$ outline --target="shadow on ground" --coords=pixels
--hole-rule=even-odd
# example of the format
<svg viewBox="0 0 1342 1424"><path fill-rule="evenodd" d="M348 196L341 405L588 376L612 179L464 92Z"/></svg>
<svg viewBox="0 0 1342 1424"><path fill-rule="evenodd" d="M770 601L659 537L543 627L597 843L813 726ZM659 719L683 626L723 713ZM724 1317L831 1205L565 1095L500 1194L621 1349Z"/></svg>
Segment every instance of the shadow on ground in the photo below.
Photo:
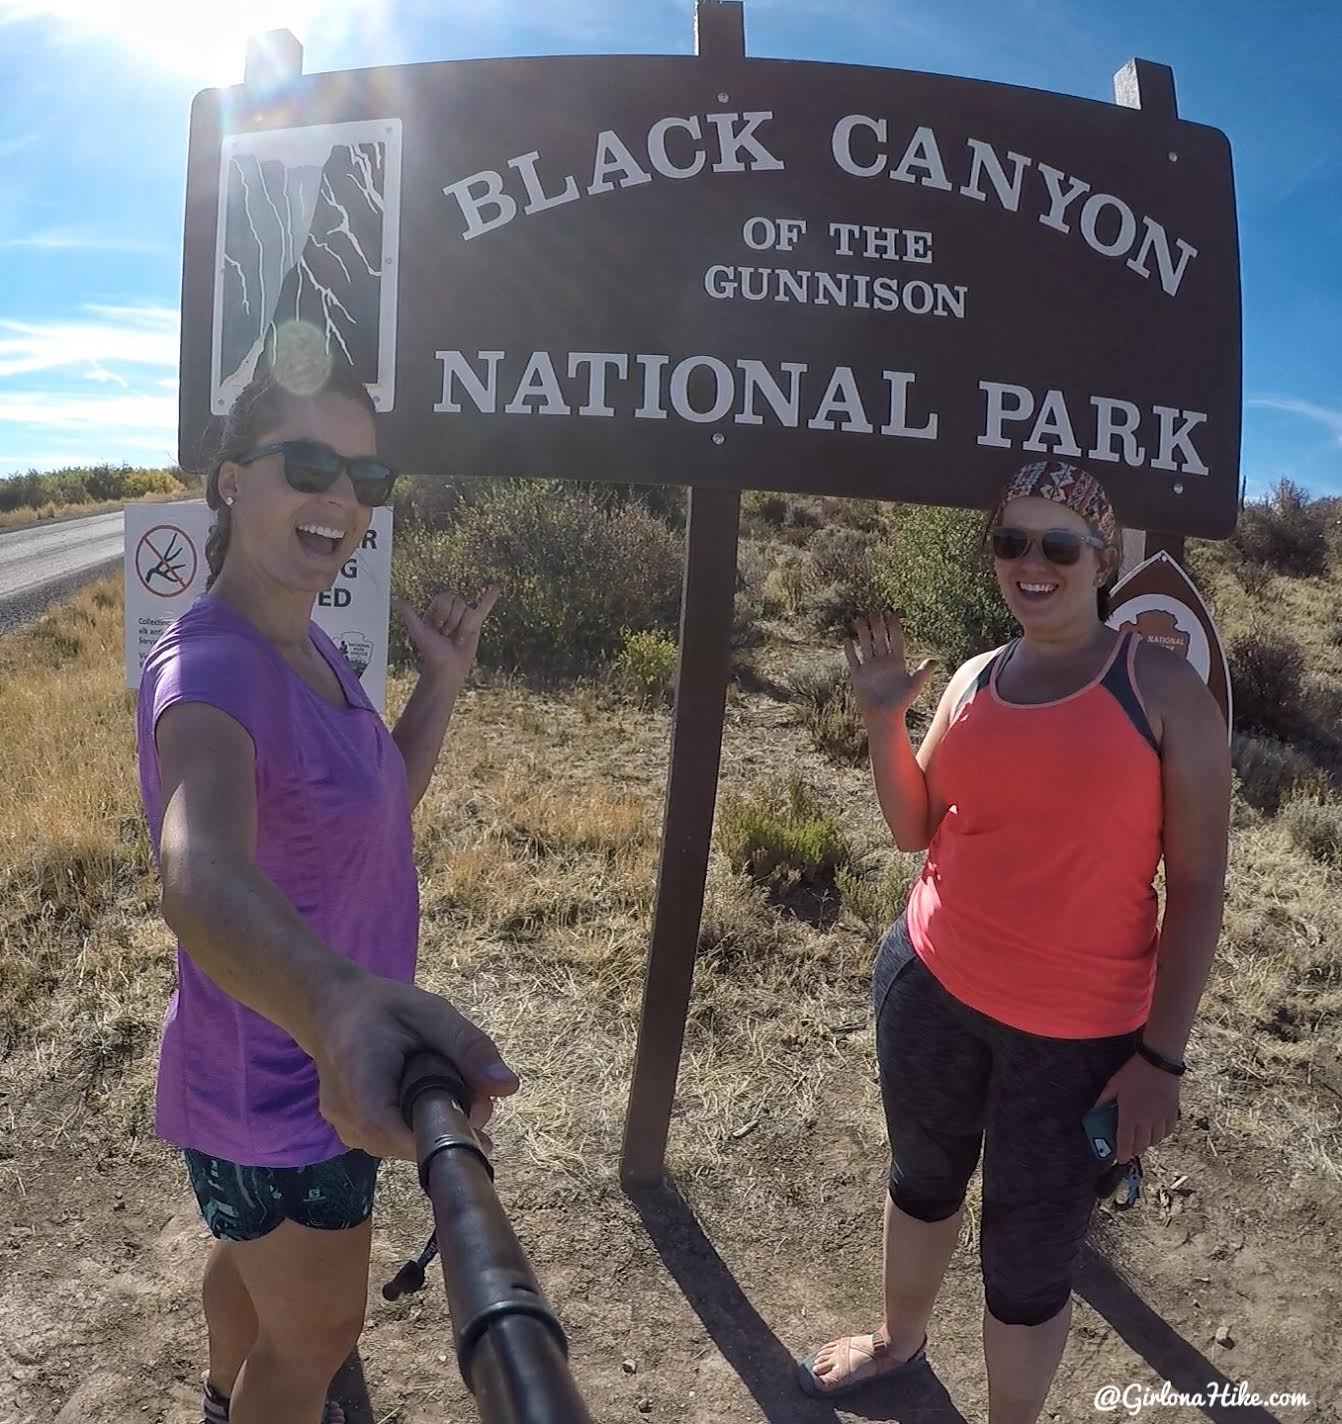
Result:
<svg viewBox="0 0 1342 1424"><path fill-rule="evenodd" d="M1237 1384L1141 1299L1137 1291L1089 1244L1083 1251L1076 1275L1075 1292L1103 1317L1124 1342L1179 1394L1208 1395L1212 1385L1233 1397ZM1260 1406L1226 1403L1202 1405L1201 1413L1215 1424L1282 1424L1279 1416Z"/></svg>
<svg viewBox="0 0 1342 1424"><path fill-rule="evenodd" d="M346 1360L337 1373L328 1391L329 1396L341 1404L345 1412L347 1424L377 1424L369 1397L360 1356L357 1347Z"/></svg>
<svg viewBox="0 0 1342 1424"><path fill-rule="evenodd" d="M745 1295L675 1185L656 1189L628 1193L659 1255L721 1354L747 1387L769 1424L840 1424L835 1404L805 1396L797 1386L795 1359ZM884 1386L878 1381L837 1403L844 1415L903 1424L967 1424L929 1364L904 1379Z"/></svg>

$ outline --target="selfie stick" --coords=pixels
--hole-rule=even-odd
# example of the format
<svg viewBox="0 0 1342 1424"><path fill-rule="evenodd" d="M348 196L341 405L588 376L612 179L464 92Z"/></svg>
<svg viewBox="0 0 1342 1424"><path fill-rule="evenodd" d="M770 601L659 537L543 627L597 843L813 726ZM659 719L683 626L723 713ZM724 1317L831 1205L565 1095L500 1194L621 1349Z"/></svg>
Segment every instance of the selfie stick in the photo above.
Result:
<svg viewBox="0 0 1342 1424"><path fill-rule="evenodd" d="M458 1362L464 1380L474 1395L483 1424L591 1424L591 1417L574 1384L567 1363L567 1342L562 1326L544 1298L524 1252L493 1189L493 1171L466 1116L469 1096L460 1076L447 1060L426 1051L408 1057L402 1077L400 1104L404 1118L414 1132L420 1185L432 1203L436 1231L418 1260L408 1263L386 1289L397 1295L422 1283L424 1267L436 1252L440 1255Z"/></svg>

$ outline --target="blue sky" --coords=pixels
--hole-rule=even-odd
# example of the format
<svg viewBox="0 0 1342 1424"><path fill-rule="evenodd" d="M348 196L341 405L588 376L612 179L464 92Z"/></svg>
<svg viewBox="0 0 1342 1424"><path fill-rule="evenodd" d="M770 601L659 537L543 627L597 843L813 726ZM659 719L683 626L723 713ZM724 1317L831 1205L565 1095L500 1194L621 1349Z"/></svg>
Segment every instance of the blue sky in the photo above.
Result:
<svg viewBox="0 0 1342 1424"><path fill-rule="evenodd" d="M72 463L170 464L175 452L177 316L188 106L198 88L241 80L244 34L284 25L303 41L308 72L420 60L545 53L688 53L692 48L692 0L241 0L225 5L188 0L0 0L0 474ZM1336 62L1342 49L1342 7L1333 0L1125 0L1124 5L1047 0L746 0L747 44L751 55L892 66L988 79L1108 100L1113 72L1134 55L1173 66L1181 115L1227 132L1236 164L1244 301L1244 472L1252 496L1286 474L1317 494L1342 494L1342 97Z"/></svg>

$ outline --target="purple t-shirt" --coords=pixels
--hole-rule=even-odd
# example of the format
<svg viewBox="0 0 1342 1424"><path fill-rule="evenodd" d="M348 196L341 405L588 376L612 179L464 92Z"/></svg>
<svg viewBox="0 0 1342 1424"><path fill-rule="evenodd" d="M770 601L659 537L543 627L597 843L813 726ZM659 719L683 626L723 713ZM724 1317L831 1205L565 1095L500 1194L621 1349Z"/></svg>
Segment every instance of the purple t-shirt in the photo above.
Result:
<svg viewBox="0 0 1342 1424"><path fill-rule="evenodd" d="M137 705L137 740L141 795L157 863L163 806L154 731L163 712L180 701L203 702L219 708L242 726L254 742L257 813L256 863L332 950L389 979L414 981L420 908L404 760L345 658L315 622L310 637L338 676L349 706L331 706L294 672L277 649L245 616L220 599L202 595L168 628L143 665ZM338 1156L348 1149L319 1111L316 1065L287 1032L221 990L177 944L177 985L168 1006L161 1034L156 1095L156 1133L167 1141L250 1166L302 1166Z"/></svg>

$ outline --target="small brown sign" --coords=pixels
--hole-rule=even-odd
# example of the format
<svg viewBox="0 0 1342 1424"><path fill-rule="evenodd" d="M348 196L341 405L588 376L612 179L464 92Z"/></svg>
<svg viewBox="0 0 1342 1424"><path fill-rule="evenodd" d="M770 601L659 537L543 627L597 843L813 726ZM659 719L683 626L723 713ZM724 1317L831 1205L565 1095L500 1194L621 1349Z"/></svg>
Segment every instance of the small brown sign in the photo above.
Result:
<svg viewBox="0 0 1342 1424"><path fill-rule="evenodd" d="M1118 630L1138 632L1147 640L1171 649L1190 661L1208 685L1230 729L1232 712L1229 673L1224 650L1212 616L1191 580L1177 562L1162 550L1129 573L1114 588L1108 625Z"/></svg>

